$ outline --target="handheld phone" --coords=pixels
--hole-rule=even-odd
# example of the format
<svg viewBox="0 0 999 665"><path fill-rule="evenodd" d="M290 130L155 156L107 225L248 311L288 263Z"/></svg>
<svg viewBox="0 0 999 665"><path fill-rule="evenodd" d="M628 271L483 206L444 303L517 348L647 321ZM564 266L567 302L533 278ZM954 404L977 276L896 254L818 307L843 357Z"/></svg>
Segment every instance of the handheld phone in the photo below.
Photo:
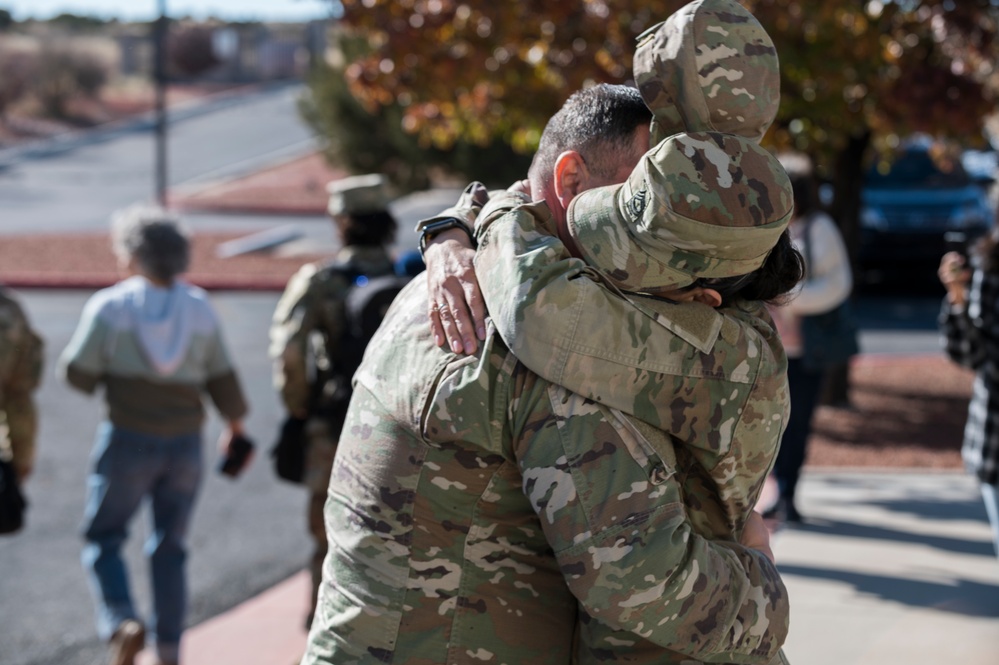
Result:
<svg viewBox="0 0 999 665"><path fill-rule="evenodd" d="M220 474L235 478L240 474L246 465L254 448L254 444L249 439L242 435L233 435L228 448L228 453L220 459L217 469Z"/></svg>

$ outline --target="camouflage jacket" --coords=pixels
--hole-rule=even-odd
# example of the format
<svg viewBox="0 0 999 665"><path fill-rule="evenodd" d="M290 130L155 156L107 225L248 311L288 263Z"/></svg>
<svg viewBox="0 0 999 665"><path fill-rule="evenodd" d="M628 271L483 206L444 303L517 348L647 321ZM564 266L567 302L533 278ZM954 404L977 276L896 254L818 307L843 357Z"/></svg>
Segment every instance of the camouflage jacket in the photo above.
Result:
<svg viewBox="0 0 999 665"><path fill-rule="evenodd" d="M343 333L345 323L344 302L351 284L335 268L348 267L370 277L393 273L393 261L384 247L344 247L331 262L306 264L290 280L276 307L270 330L270 356L275 361L274 382L288 411L294 413L308 411L313 389L311 368L328 364Z"/></svg>
<svg viewBox="0 0 999 665"><path fill-rule="evenodd" d="M629 414L671 435L681 444L677 453L692 462L703 486L689 496L699 508L694 518L702 535L732 539L739 535L776 455L789 408L784 350L765 305L745 301L718 310L699 303L679 304L648 296L621 292L598 271L571 257L557 236L546 204L519 205L521 196L494 195L474 226L480 243L476 258L478 279L494 325L520 361L547 380ZM470 217L471 211L456 207L450 212Z"/></svg>
<svg viewBox="0 0 999 665"><path fill-rule="evenodd" d="M481 214L476 229L480 243L476 259L479 283L495 327L521 362L545 379L633 416L673 436L683 496L694 531L708 539L737 539L774 462L789 409L786 379L786 358L772 322L762 303L744 303L718 310L696 303L680 304L618 291L602 274L570 256L554 234L549 211L543 203L506 210L516 199L497 197ZM633 643L629 646L600 623L584 620L581 624L581 661L587 655L630 652L630 662L686 662L682 654L664 654L650 644Z"/></svg>
<svg viewBox="0 0 999 665"><path fill-rule="evenodd" d="M37 411L32 395L40 383L43 359L43 342L31 326L22 308L5 289L0 289L0 414L6 427L6 441L0 441L0 449L9 446L12 462L15 468L22 472L30 470L34 465L37 428Z"/></svg>
<svg viewBox="0 0 999 665"><path fill-rule="evenodd" d="M678 462L671 438L636 419L572 393L531 373L512 355L492 328L476 356L455 356L435 346L426 315L426 281L417 278L398 297L371 345L383 351L367 354L355 378L355 390L332 473L325 513L330 549L304 664L327 663L570 663L578 608L636 641L673 649L703 661L767 663L783 641L788 625L787 595L777 571L763 555L732 542L710 542L692 529L677 478Z"/></svg>

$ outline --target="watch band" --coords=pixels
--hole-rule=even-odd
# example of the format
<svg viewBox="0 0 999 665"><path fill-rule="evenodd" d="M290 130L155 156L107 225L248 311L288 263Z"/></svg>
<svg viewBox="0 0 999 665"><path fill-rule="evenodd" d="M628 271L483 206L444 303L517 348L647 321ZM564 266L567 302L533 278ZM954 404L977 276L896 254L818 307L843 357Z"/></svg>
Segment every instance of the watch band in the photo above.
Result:
<svg viewBox="0 0 999 665"><path fill-rule="evenodd" d="M426 248L427 242L437 235L446 230L454 228L458 228L464 231L468 236L473 248L476 245L473 233L463 221L454 217L437 220L428 223L422 228L419 239L419 250L422 257Z"/></svg>

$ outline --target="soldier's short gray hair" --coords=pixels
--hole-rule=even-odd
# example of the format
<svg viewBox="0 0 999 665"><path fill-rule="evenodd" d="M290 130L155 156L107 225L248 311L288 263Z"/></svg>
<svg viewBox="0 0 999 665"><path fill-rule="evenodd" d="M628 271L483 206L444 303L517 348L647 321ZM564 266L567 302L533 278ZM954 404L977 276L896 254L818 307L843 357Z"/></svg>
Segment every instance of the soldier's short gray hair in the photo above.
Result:
<svg viewBox="0 0 999 665"><path fill-rule="evenodd" d="M178 217L158 207L146 205L137 205L120 210L113 214L111 222L111 235L113 252L120 258L134 261L140 272L154 279L168 283L187 270L190 260L190 245L189 236Z"/></svg>

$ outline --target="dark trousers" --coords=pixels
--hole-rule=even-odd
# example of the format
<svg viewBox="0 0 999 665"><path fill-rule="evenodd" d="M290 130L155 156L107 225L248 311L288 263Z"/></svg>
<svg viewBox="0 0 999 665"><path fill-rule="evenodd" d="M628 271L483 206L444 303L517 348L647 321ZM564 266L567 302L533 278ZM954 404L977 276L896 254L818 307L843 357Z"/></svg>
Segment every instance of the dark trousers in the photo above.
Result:
<svg viewBox="0 0 999 665"><path fill-rule="evenodd" d="M790 358L788 362L788 377L790 400L790 417L781 441L781 445L774 468L774 473L781 498L793 503L801 469L804 463L813 415L819 401L824 375L824 370L811 370L804 367L801 358Z"/></svg>

